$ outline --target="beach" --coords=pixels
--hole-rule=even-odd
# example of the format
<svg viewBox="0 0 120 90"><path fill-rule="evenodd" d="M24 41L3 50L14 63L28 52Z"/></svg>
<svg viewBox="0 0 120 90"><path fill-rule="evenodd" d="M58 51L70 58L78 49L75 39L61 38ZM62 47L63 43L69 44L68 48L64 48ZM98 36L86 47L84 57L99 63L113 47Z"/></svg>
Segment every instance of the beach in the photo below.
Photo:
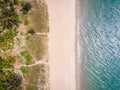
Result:
<svg viewBox="0 0 120 90"><path fill-rule="evenodd" d="M47 6L48 4L49 22L50 31L49 36L49 54L50 72L50 90L76 90L76 64L75 55L76 57L75 48L75 0L46 0Z"/></svg>

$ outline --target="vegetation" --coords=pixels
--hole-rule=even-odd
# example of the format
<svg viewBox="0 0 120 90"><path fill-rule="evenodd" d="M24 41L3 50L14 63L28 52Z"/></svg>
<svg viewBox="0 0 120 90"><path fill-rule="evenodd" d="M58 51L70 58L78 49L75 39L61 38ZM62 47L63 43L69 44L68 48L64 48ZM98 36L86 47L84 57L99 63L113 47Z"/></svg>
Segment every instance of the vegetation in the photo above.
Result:
<svg viewBox="0 0 120 90"><path fill-rule="evenodd" d="M21 42L20 38L16 38L17 40L16 44L17 42L17 46L18 44L20 47Z"/></svg>
<svg viewBox="0 0 120 90"><path fill-rule="evenodd" d="M29 41L31 39L31 35L27 35L25 39L27 40L25 41Z"/></svg>
<svg viewBox="0 0 120 90"><path fill-rule="evenodd" d="M16 8L18 4L18 0L1 0L0 3L0 25L1 31L0 29L1 32L5 30L6 29L12 29L18 27L18 26L20 22L19 17L17 13L17 9L19 8ZM22 11L24 15L25 14L29 14L28 13L32 7L30 3L28 2L22 1L21 5L22 9L18 11ZM28 21L26 21L25 24L28 24Z"/></svg>
<svg viewBox="0 0 120 90"><path fill-rule="evenodd" d="M15 73L14 72L6 71L7 72L3 72L0 76L0 90L17 90L17 87L21 84L22 78L22 77Z"/></svg>
<svg viewBox="0 0 120 90"><path fill-rule="evenodd" d="M9 50L13 49L14 45L14 36L15 38L17 31L16 33L16 29L12 30L11 28L8 32L1 34L0 35L0 50L1 50L5 51L9 49Z"/></svg>
<svg viewBox="0 0 120 90"><path fill-rule="evenodd" d="M41 2L35 0L31 0L33 1L30 1L32 5L32 8L28 15L23 15L26 17L23 17L23 21L25 21L25 19L27 19L29 20L29 24L25 27L29 28L27 30L27 36L25 37L26 41L26 45L24 50L28 51L29 53L30 54L31 54L33 58L32 63L34 63L34 65L29 64L28 71L24 76L24 77L28 82L27 86L26 84L25 86L25 90L37 90L39 86L39 89L42 90L49 90L49 68L48 68L49 66L45 64L48 60L47 56L48 48L47 50L48 38L47 34L49 31L48 23L48 19L47 6L44 1L45 0L41 0L43 1ZM40 62L43 62L43 64L38 64L35 62L39 62L40 59ZM40 34L42 33L46 33L46 34ZM26 72L26 69L22 70L24 71L25 70Z"/></svg>
<svg viewBox="0 0 120 90"><path fill-rule="evenodd" d="M29 25L29 22L26 18L24 22L25 25Z"/></svg>
<svg viewBox="0 0 120 90"><path fill-rule="evenodd" d="M6 6L10 6L17 5L18 4L18 0L0 0L0 8L5 8Z"/></svg>
<svg viewBox="0 0 120 90"><path fill-rule="evenodd" d="M22 71L23 75L24 74L28 73L28 68L23 66L19 69Z"/></svg>
<svg viewBox="0 0 120 90"><path fill-rule="evenodd" d="M18 27L19 20L15 7L18 3L18 0L1 0L0 3L0 14L1 12L0 17L0 23L1 31L5 30L6 29L11 29L17 27Z"/></svg>
<svg viewBox="0 0 120 90"><path fill-rule="evenodd" d="M32 7L30 3L28 2L23 1L21 4L22 8L22 10L20 10L24 13L22 14L28 14L29 11Z"/></svg>
<svg viewBox="0 0 120 90"><path fill-rule="evenodd" d="M43 2L38 4L36 1L21 0L0 0L0 90L23 90L22 87L22 86L24 83L21 85L22 81L22 77L19 75L22 73L18 74L17 75L17 70L19 70L22 72L23 76L23 78L27 80L28 84L29 85L24 85L26 89L27 90L37 90L39 84L41 90L44 90L44 85L45 87L48 80L48 79L46 75L48 69L46 68L47 66L42 64L38 65L30 65L36 61L34 60L41 60L46 52L47 50L47 35L42 35L34 34L37 32L42 33L46 33L49 31L48 24L48 20L47 5ZM25 64L21 67L20 68L19 66L15 68L14 66L18 65L16 64L20 64L20 66L23 64ZM24 27L28 29L22 31L22 30ZM19 28L19 24L20 26L22 25L24 26ZM18 30L19 30L21 31L19 32ZM18 37L15 36L19 35L18 36ZM24 45L21 44L25 43L24 44ZM14 72L15 70L16 72L16 73ZM20 25L21 22L22 24ZM39 78L40 80L37 79Z"/></svg>
<svg viewBox="0 0 120 90"><path fill-rule="evenodd" d="M6 60L4 60L4 59L0 57L0 69L1 71L8 70L8 69L12 71L13 71L14 68L13 65L15 63L15 59L12 57L10 57Z"/></svg>
<svg viewBox="0 0 120 90"><path fill-rule="evenodd" d="M17 74L13 72L14 68L13 65L15 62L15 58L13 57L8 57L5 61L4 59L0 57L0 90L12 90L10 89L15 90L16 90L16 88L20 85L22 80L21 76L20 76Z"/></svg>
<svg viewBox="0 0 120 90"><path fill-rule="evenodd" d="M47 44L46 44L48 39L46 35L33 35L28 43L28 49L32 55L36 57L36 60L41 60L41 59L43 56L47 51ZM38 38L39 38L39 39L38 40Z"/></svg>
<svg viewBox="0 0 120 90"><path fill-rule="evenodd" d="M19 12L23 12L23 14L27 14L31 8L31 7L30 3L24 1L24 3L20 4L18 0L0 0L0 55L1 53L8 54L7 51L12 51L12 50L14 47L14 39L17 34L17 29L20 23L19 15L18 14ZM1 57L2 55L0 57L0 90L19 90L16 88L18 88L22 81L22 77L18 74L14 72L14 65L16 61L14 57L11 56L7 57ZM28 63L32 60L32 56L28 54L24 57L26 57ZM26 69L22 67L21 69L24 73L26 70ZM20 6L21 4L22 10L19 10L21 9L17 6ZM25 20L25 24L27 24L30 22L26 21ZM19 44L20 44L20 40L18 39L17 39ZM10 55L12 55L11 53Z"/></svg>
<svg viewBox="0 0 120 90"><path fill-rule="evenodd" d="M13 72L7 71L3 72L0 72L0 90L16 90L19 85L21 84L22 78L22 77L17 74Z"/></svg>
<svg viewBox="0 0 120 90"><path fill-rule="evenodd" d="M30 20L32 23L32 25L31 25L34 29L37 34L37 32L44 33L48 33L49 31L48 20L48 16L47 5L43 0L42 3L38 3L37 1L34 1L30 4L32 4L33 11L32 9L29 15L30 16Z"/></svg>
<svg viewBox="0 0 120 90"><path fill-rule="evenodd" d="M27 52L26 51L22 51L21 53L20 51L21 56L25 57L27 54Z"/></svg>
<svg viewBox="0 0 120 90"><path fill-rule="evenodd" d="M34 35L35 33L36 32L32 29L30 29L29 31L28 29L28 34Z"/></svg>
<svg viewBox="0 0 120 90"><path fill-rule="evenodd" d="M47 85L48 78L48 74L49 72L47 67L49 67L47 65L43 64L39 65L33 66L32 67L28 67L28 71L30 71L26 73L27 77L26 77L29 81L30 86L29 84L26 90L37 90L37 88L38 86L36 85L39 85L39 89L42 90L50 90L48 89L43 88ZM39 77L39 82L38 80Z"/></svg>
<svg viewBox="0 0 120 90"><path fill-rule="evenodd" d="M26 63L29 64L32 62L33 58L29 53L27 56L26 54Z"/></svg>
<svg viewBox="0 0 120 90"><path fill-rule="evenodd" d="M10 9L6 8L1 10L0 21L0 25L2 28L1 27L2 30L7 29L12 29L13 27L17 27L19 22L18 16L16 12L15 11L15 10Z"/></svg>
<svg viewBox="0 0 120 90"><path fill-rule="evenodd" d="M23 56L26 60L26 64L30 64L33 60L33 57L28 53L30 52L24 51L23 51L20 53L22 57Z"/></svg>

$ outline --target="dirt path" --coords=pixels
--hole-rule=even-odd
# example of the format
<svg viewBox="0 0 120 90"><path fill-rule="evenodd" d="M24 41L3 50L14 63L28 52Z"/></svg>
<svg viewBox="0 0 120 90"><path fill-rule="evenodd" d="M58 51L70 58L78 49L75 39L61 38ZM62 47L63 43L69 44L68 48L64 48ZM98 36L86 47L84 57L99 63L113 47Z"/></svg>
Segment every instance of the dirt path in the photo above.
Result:
<svg viewBox="0 0 120 90"><path fill-rule="evenodd" d="M48 33L36 33L36 35L48 35Z"/></svg>
<svg viewBox="0 0 120 90"><path fill-rule="evenodd" d="M17 69L23 66L26 67L31 67L42 64L49 65L48 63L41 61L37 61L33 64L27 65L26 64L16 65L15 68L17 68Z"/></svg>

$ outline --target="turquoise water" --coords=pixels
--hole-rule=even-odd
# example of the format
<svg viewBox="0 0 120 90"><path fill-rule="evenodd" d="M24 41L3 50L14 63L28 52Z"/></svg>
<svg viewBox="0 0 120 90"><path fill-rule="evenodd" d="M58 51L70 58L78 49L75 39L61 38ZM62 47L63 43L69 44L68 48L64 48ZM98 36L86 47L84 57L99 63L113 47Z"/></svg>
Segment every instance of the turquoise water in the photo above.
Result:
<svg viewBox="0 0 120 90"><path fill-rule="evenodd" d="M81 49L79 50L82 56L78 59L81 60L81 63L79 63L80 67L80 75L81 80L80 81L82 90L120 90L120 0L78 0L80 1L79 8L79 42Z"/></svg>

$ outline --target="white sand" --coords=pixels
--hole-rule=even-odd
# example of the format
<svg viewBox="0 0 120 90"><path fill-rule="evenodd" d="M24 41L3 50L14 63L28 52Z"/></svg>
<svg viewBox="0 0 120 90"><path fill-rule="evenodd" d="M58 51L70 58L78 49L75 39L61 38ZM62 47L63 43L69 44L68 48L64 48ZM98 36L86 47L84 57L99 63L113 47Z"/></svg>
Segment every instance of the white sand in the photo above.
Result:
<svg viewBox="0 0 120 90"><path fill-rule="evenodd" d="M75 90L76 88L75 67L75 48L74 50L75 44L75 0L46 0L47 6L48 4L49 20L50 31L49 38L49 47L50 65L50 90Z"/></svg>

